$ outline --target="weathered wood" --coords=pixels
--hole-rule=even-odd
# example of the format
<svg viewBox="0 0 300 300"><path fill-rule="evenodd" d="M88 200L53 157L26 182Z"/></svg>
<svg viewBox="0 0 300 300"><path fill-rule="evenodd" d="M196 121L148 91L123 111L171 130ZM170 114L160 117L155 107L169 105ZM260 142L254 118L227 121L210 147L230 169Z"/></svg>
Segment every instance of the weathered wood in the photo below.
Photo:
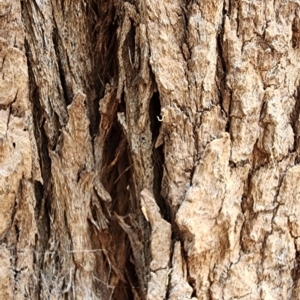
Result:
<svg viewBox="0 0 300 300"><path fill-rule="evenodd" d="M0 291L0 299L216 299L299 299L298 241L300 202L299 142L300 6L297 1L170 1L148 0L144 1L46 0L0 0Z"/></svg>

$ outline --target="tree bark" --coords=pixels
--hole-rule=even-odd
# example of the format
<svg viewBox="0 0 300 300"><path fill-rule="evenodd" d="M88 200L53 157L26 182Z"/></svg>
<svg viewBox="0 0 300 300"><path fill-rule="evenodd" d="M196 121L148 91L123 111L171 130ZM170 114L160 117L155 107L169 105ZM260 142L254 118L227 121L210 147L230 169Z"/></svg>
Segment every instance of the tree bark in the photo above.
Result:
<svg viewBox="0 0 300 300"><path fill-rule="evenodd" d="M0 299L187 299L298 299L300 295L299 269L300 233L300 191L299 142L300 6L297 1L187 1L53 0L0 0L0 266Z"/></svg>

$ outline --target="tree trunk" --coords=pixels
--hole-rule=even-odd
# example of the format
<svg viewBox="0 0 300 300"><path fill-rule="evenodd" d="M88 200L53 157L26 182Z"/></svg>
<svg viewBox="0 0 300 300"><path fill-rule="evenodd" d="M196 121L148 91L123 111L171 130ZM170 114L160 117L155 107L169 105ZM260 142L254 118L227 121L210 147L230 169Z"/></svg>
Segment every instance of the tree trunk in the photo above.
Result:
<svg viewBox="0 0 300 300"><path fill-rule="evenodd" d="M296 1L182 1L60 0L0 0L0 222L0 299L172 299L299 299L300 204L299 127L300 92L300 4Z"/></svg>

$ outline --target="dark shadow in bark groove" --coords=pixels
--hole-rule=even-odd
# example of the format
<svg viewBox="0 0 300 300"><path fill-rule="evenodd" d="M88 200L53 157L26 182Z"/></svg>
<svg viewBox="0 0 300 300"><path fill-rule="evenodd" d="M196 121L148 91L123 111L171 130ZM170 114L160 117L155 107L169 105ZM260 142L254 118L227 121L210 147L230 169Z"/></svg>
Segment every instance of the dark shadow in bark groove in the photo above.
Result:
<svg viewBox="0 0 300 300"><path fill-rule="evenodd" d="M62 60L67 60L67 57L64 57L64 54L60 52L61 45L58 30L55 26L53 29L53 35L52 40L53 38L53 44L57 60L58 68L63 95L66 105L68 105L72 103L73 96L71 87L68 87L67 82L65 76L65 72Z"/></svg>
<svg viewBox="0 0 300 300"><path fill-rule="evenodd" d="M101 201L100 205L106 217L109 222L107 231L98 232L91 224L91 232L94 249L103 249L102 252L96 255L97 267L95 271L95 285L100 284L103 288L96 287L103 299L134 299L133 295L131 291L132 284L138 287L134 267L130 259L132 252L128 236L125 231L121 228L118 221L114 216L115 215L127 217L134 209L134 205L131 202L130 194L132 194L132 173L127 141L122 129L117 118L117 112L122 112L126 113L126 106L124 100L124 95L122 95L120 103L116 103L115 93L113 92L109 99L109 104L105 112L101 111L104 115L99 115L96 121L101 121L99 130L99 126L94 126L91 130L92 136L99 135L105 140L100 150L102 153L102 161L100 173L100 179L106 191L111 195L112 203L105 203ZM92 3L90 9L91 15L94 15L95 21L93 28L93 78L95 81L96 92L98 99L104 97L105 90L110 85L113 91L117 80L117 38L116 33L117 27L114 22L115 14L114 2L110 1L103 3ZM99 100L93 109L99 111ZM99 147L99 145L94 144L94 148ZM104 274L110 274L104 279Z"/></svg>
<svg viewBox="0 0 300 300"><path fill-rule="evenodd" d="M112 199L112 203L108 205L107 210L108 214L107 218L109 221L109 232L100 234L101 244L97 246L95 241L93 247L95 248L103 247L106 253L105 258L108 263L107 269L111 268L111 272L119 279L116 284L113 291L112 299L134 299L130 287L131 282L137 283L134 267L130 261L130 257L132 252L127 235L120 226L118 221L114 216L114 214L125 217L132 212L133 208L130 199L130 190L132 178L131 169L131 163L129 158L127 141L115 114L108 136L107 136L103 154L105 163L101 173L101 180L106 190L110 195ZM122 100L118 107L118 112L125 112L125 105ZM101 265L101 258L99 262ZM129 282L126 282L126 278Z"/></svg>
<svg viewBox="0 0 300 300"><path fill-rule="evenodd" d="M219 101L221 108L225 113L228 118L229 112L229 104L225 102L229 102L224 100L224 98L226 90L226 78L227 70L226 61L224 57L224 52L223 48L224 48L223 44L224 28L225 17L223 17L222 24L220 25L219 32L217 38L217 50L218 54L217 59L217 70L216 79L218 91ZM227 121L226 131L228 132L229 128L229 125ZM223 10L224 12L224 7Z"/></svg>
<svg viewBox="0 0 300 300"><path fill-rule="evenodd" d="M165 219L169 220L168 216L169 214L168 209L164 200L161 194L161 187L163 174L164 154L163 149L163 145L159 146L160 147L155 148L155 143L160 131L161 123L158 119L160 115L161 111L161 106L158 92L154 92L152 98L151 97L149 108L150 124L152 135L152 157L154 169L154 173L153 192L158 205L159 205L162 214Z"/></svg>
<svg viewBox="0 0 300 300"><path fill-rule="evenodd" d="M296 262L294 267L291 271L291 276L293 280L295 286L298 281L299 281L300 277L300 255L299 251L296 251L295 259L295 263ZM296 244L295 247L296 249Z"/></svg>
<svg viewBox="0 0 300 300"><path fill-rule="evenodd" d="M300 121L299 123L300 109L300 87L298 87L294 97L295 97L296 102L295 103L295 107L292 114L291 119L291 124L293 129L294 135L294 144L293 151L297 151L298 153L297 157L296 158L296 164L300 163L299 148L300 147L299 140L299 136L300 134L299 129Z"/></svg>
<svg viewBox="0 0 300 300"><path fill-rule="evenodd" d="M106 237L100 233L101 245L107 253L104 257L112 269L113 276L118 277L117 283L111 283L115 286L111 299L136 299L137 295L141 295L139 274L137 274L139 267L133 253L134 250L130 241L129 233L121 226L118 219L122 219L125 227L129 227L134 236L142 236L137 230L142 230L138 225L138 205L133 177L132 163L127 141L123 131L117 119L117 112L123 112L126 116L126 106L123 93L117 109L113 109L114 113L109 112L110 115L100 116L102 123L107 117L112 125L108 128L109 133L105 134L105 145L101 150L104 164L101 171L101 181L106 190L110 195L113 202L107 205L107 218L109 221L109 229ZM95 16L93 27L93 41L94 55L93 59L94 71L93 77L95 81L96 92L100 99L103 97L108 82L113 89L118 81L118 59L117 52L118 48L117 31L118 26L114 6L119 4L113 1L108 1L101 3L91 2L90 10L91 14ZM117 104L113 102L118 100L113 96L110 101L115 108ZM128 42L133 49L134 39L126 42ZM129 37L134 36L134 32L130 32ZM131 57L132 63L135 57ZM144 251L141 248L139 252ZM101 264L101 258L98 263Z"/></svg>
<svg viewBox="0 0 300 300"><path fill-rule="evenodd" d="M34 253L36 270L41 270L44 262L44 254L47 248L50 234L50 220L49 216L51 211L51 205L49 201L49 191L51 191L51 181L48 179L51 178L51 162L48 150L48 139L44 129L45 119L43 114L43 110L40 104L38 88L35 81L32 68L31 61L30 48L27 41L25 41L25 48L27 61L29 80L29 98L33 107L32 112L34 134L37 146L42 179L43 179L43 183L36 181L34 183L34 190L36 203L35 210L35 218L37 222L38 235L36 237L36 245ZM35 286L37 298L40 298L40 292L42 288L41 272L39 271L35 274L39 277L35 280L39 283Z"/></svg>

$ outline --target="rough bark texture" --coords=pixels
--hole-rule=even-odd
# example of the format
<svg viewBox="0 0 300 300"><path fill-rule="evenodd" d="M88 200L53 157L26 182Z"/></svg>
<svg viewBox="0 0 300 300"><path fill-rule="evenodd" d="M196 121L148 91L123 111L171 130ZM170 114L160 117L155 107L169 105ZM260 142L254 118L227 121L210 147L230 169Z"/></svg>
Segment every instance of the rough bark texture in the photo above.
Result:
<svg viewBox="0 0 300 300"><path fill-rule="evenodd" d="M0 0L0 287L1 299L215 299L300 299L299 235L300 223L299 111L300 107L300 4L296 1L284 1L134 0L129 2L118 0Z"/></svg>

